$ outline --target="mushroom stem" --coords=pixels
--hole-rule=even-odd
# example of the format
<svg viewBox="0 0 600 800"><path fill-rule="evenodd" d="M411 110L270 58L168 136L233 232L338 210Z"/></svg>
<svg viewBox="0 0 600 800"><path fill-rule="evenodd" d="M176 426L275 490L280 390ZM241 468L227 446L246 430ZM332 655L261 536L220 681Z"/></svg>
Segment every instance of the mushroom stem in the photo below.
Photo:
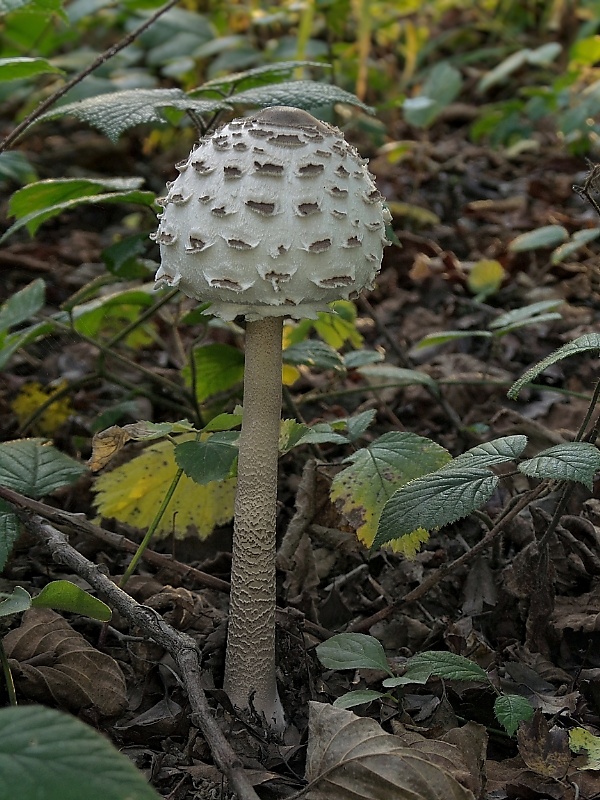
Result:
<svg viewBox="0 0 600 800"><path fill-rule="evenodd" d="M253 708L264 716L270 727L279 728L283 725L283 716L277 693L275 670L275 621L276 591L275 578L278 451L282 397L281 378L282 356L282 316L274 316L247 322L242 427L239 442L238 479L235 508L230 604L224 687L234 705L242 709Z"/></svg>

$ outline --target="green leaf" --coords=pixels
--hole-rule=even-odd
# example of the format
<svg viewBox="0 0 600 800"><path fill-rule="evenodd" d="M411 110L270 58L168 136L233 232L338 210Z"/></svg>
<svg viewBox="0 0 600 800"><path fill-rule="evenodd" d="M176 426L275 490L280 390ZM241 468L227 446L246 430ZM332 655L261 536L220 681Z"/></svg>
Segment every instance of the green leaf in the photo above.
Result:
<svg viewBox="0 0 600 800"><path fill-rule="evenodd" d="M57 580L49 583L42 590L31 602L32 607L40 607L76 613L104 622L110 621L112 614L111 609L104 603L68 580Z"/></svg>
<svg viewBox="0 0 600 800"><path fill-rule="evenodd" d="M307 67L325 69L331 69L330 65L320 62L295 60L264 65L259 67L215 78L188 92L192 96L196 94L217 89L222 92L237 86L242 83L250 81L255 82L259 79L262 84L272 81L279 81L282 74L289 74L298 68Z"/></svg>
<svg viewBox="0 0 600 800"><path fill-rule="evenodd" d="M487 325L492 330L501 329L512 329L512 327L525 323L535 324L546 317L546 312L552 311L564 304L562 300L550 300L548 301L542 301L519 308L510 311L500 315Z"/></svg>
<svg viewBox="0 0 600 800"><path fill-rule="evenodd" d="M40 74L53 73L64 74L64 71L54 66L44 58L15 57L0 59L0 81L10 81L30 78Z"/></svg>
<svg viewBox="0 0 600 800"><path fill-rule="evenodd" d="M374 109L361 101L354 95L334 85L306 80L288 81L251 89L231 95L226 99L232 104L250 106L290 106L306 110L310 110L320 106L342 103L358 107L369 114L374 114Z"/></svg>
<svg viewBox="0 0 600 800"><path fill-rule="evenodd" d="M279 453L285 454L295 447L306 444L323 444L327 443L336 444L348 444L349 440L347 437L336 432L330 424L326 423L318 423L310 427L293 419L281 420L279 443Z"/></svg>
<svg viewBox="0 0 600 800"><path fill-rule="evenodd" d="M331 489L331 499L356 529L357 537L369 547L375 536L380 515L385 504L392 497L395 490L414 479L438 469L451 460L450 454L443 448L430 440L408 432L391 432L385 434L369 445L350 456L343 462L350 465L335 476ZM420 527L420 523L412 527L409 532Z"/></svg>
<svg viewBox="0 0 600 800"><path fill-rule="evenodd" d="M184 111L190 110L198 114L210 114L220 110L230 108L229 104L222 100L195 100L178 88L171 89L134 89L97 95L86 99L54 108L39 119L43 120L71 115L94 126L115 142L126 129L142 124L153 123L164 123L165 119L160 110L166 108L172 108Z"/></svg>
<svg viewBox="0 0 600 800"><path fill-rule="evenodd" d="M563 226L557 225L548 225L520 235L513 239L509 244L509 250L513 252L522 252L540 248L552 248L566 241L569 235L567 230Z"/></svg>
<svg viewBox="0 0 600 800"><path fill-rule="evenodd" d="M55 326L52 321L33 324L25 329L9 334L5 337L0 348L0 369L4 368L14 353L21 348L42 336L54 332Z"/></svg>
<svg viewBox="0 0 600 800"><path fill-rule="evenodd" d="M350 441L354 442L363 435L374 420L377 413L375 409L370 409L356 415L346 418L346 424L347 436Z"/></svg>
<svg viewBox="0 0 600 800"><path fill-rule="evenodd" d="M5 151L0 154L0 181L15 183L21 185L37 180L37 176L34 169L23 152L17 151Z"/></svg>
<svg viewBox="0 0 600 800"><path fill-rule="evenodd" d="M60 12L60 16L64 16L62 13L62 3L58 0L0 0L0 15L4 15L16 10L27 7L26 11L43 12L50 14L53 12Z"/></svg>
<svg viewBox="0 0 600 800"><path fill-rule="evenodd" d="M428 334L424 337L415 345L416 349L440 345L448 342L471 337L488 338L492 338L492 334L488 331L478 330L470 330L466 331L442 331Z"/></svg>
<svg viewBox="0 0 600 800"><path fill-rule="evenodd" d="M117 277L130 280L138 278L148 278L150 269L140 258L148 250L148 233L140 233L122 239L109 246L102 251L101 256L109 272Z"/></svg>
<svg viewBox="0 0 600 800"><path fill-rule="evenodd" d="M534 710L530 702L525 697L518 695L502 695L496 698L494 705L494 711L497 719L511 737L515 733L518 727L521 722L530 720L533 716Z"/></svg>
<svg viewBox="0 0 600 800"><path fill-rule="evenodd" d="M552 264L558 264L570 257L580 249L600 236L600 228L590 228L577 231L571 236L571 240L555 249L551 257Z"/></svg>
<svg viewBox="0 0 600 800"><path fill-rule="evenodd" d="M283 351L283 359L284 363L297 365L302 364L310 367L325 370L330 369L343 370L343 360L339 353L333 348L324 342L312 339L309 339L290 346Z"/></svg>
<svg viewBox="0 0 600 800"><path fill-rule="evenodd" d="M355 369L380 362L384 360L384 355L377 351L363 349L351 351L343 356L344 365L346 369Z"/></svg>
<svg viewBox="0 0 600 800"><path fill-rule="evenodd" d="M202 403L213 395L230 390L242 382L244 373L244 354L236 348L225 344L211 344L195 348L193 352L195 379L194 389L198 403ZM192 387L193 374L191 367L187 366L181 372L187 386Z"/></svg>
<svg viewBox="0 0 600 800"><path fill-rule="evenodd" d="M392 675L384 650L380 642L372 636L358 633L342 633L334 636L318 645L316 649L317 656L325 668L337 670L356 669L378 669Z"/></svg>
<svg viewBox="0 0 600 800"><path fill-rule="evenodd" d="M371 384L381 385L385 385L389 384L391 387L417 385L425 385L435 388L437 385L434 379L426 373L417 370L407 369L384 363L385 364L374 364L358 367L357 372Z"/></svg>
<svg viewBox="0 0 600 800"><path fill-rule="evenodd" d="M406 669L403 678L413 675L421 679L427 671L429 676L433 676L448 680L485 682L489 683L488 675L479 665L464 657L453 653L442 651L428 651L416 655L408 659L406 663Z"/></svg>
<svg viewBox="0 0 600 800"><path fill-rule="evenodd" d="M430 126L439 115L441 111L457 97L461 90L463 81L460 72L448 62L443 61L436 64L429 74L418 95L405 100L402 107L405 120L411 125L426 128Z"/></svg>
<svg viewBox="0 0 600 800"><path fill-rule="evenodd" d="M482 93L496 85L503 82L517 70L521 68L526 63L528 54L531 52L528 48L524 48L510 55L487 73L483 77L479 83L478 88Z"/></svg>
<svg viewBox="0 0 600 800"><path fill-rule="evenodd" d="M87 471L86 467L56 449L42 439L31 439L17 440L0 444L0 485L7 487L33 498L37 498L50 493L63 486L72 484Z"/></svg>
<svg viewBox="0 0 600 800"><path fill-rule="evenodd" d="M185 474L197 483L203 485L216 481L224 480L232 475L232 471L238 455L237 441L239 437L239 432L228 431L214 434L204 441L188 441L175 445L175 457L177 465L184 470Z"/></svg>
<svg viewBox="0 0 600 800"><path fill-rule="evenodd" d="M45 302L45 282L41 279L36 279L25 287L12 295L5 302L0 308L0 333L29 319L43 307Z"/></svg>
<svg viewBox="0 0 600 800"><path fill-rule="evenodd" d="M19 520L9 504L5 500L0 500L0 572L2 572L11 553L19 534Z"/></svg>
<svg viewBox="0 0 600 800"><path fill-rule="evenodd" d="M144 180L137 178L115 178L100 180L72 179L52 179L31 184L14 193L9 204L9 213L18 219L4 234L0 242L25 226L30 234L34 235L43 222L83 203L137 203L151 207L156 199L154 193L137 190Z"/></svg>
<svg viewBox="0 0 600 800"><path fill-rule="evenodd" d="M242 421L242 413L221 413L214 417L210 421L203 429L204 432L221 431L228 431L241 425Z"/></svg>
<svg viewBox="0 0 600 800"><path fill-rule="evenodd" d="M117 751L105 737L72 716L44 707L31 705L0 709L0 771L3 788L0 792L1 800L83 800L159 800L159 796L147 783L145 779L128 758Z"/></svg>
<svg viewBox="0 0 600 800"><path fill-rule="evenodd" d="M493 494L499 479L487 469L470 469L458 466L454 468L450 466L416 479L398 489L384 507L375 539L372 547L378 547L392 540L409 534L420 527L430 530L455 522L481 507Z"/></svg>
<svg viewBox="0 0 600 800"><path fill-rule="evenodd" d="M475 446L457 457L450 463L449 468L453 469L460 467L480 469L484 467L515 460L521 455L527 444L527 437L523 435L512 435L503 437Z"/></svg>
<svg viewBox="0 0 600 800"><path fill-rule="evenodd" d="M360 705L368 703L385 696L384 693L368 689L362 689L349 692L338 698L333 702L333 706L337 708L348 709Z"/></svg>
<svg viewBox="0 0 600 800"><path fill-rule="evenodd" d="M558 349L526 371L513 385L510 389L507 396L513 400L517 398L522 388L527 384L533 381L539 374L552 365L565 358L593 351L600 351L600 334L590 333L581 336Z"/></svg>
<svg viewBox="0 0 600 800"><path fill-rule="evenodd" d="M20 586L15 586L11 595L6 595L2 592L0 595L6 598L0 602L0 617L8 616L17 613L21 613L29 609L32 604L32 599L28 592Z"/></svg>
<svg viewBox="0 0 600 800"><path fill-rule="evenodd" d="M530 477L542 479L547 478L556 480L575 481L582 483L592 491L594 476L600 468L600 452L596 446L590 443L582 442L571 442L554 446L539 453L534 457L523 462L519 466L519 470Z"/></svg>

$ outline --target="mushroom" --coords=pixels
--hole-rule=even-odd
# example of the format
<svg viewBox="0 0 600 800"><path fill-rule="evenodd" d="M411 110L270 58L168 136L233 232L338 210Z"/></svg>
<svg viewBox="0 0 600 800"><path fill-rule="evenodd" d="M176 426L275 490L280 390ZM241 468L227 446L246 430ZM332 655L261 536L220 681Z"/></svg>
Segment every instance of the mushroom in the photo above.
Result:
<svg viewBox="0 0 600 800"><path fill-rule="evenodd" d="M274 730L283 726L283 714L278 697L275 673L275 552L278 444L281 410L282 317L313 318L333 300L356 298L363 288L371 288L381 264L388 213L366 164L338 129L320 121L305 111L288 107L269 107L247 118L235 119L201 140L186 160L177 165L180 175L168 187L155 240L160 244L161 264L155 279L211 305L210 312L228 321L242 315L247 320L242 428L239 443L238 478L235 508L231 591L224 686L234 706L259 711Z"/></svg>

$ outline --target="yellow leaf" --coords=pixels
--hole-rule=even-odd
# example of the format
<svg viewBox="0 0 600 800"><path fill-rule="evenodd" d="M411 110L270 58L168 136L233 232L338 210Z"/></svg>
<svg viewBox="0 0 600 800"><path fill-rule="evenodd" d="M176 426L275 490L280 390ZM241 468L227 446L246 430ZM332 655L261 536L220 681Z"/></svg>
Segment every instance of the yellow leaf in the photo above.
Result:
<svg viewBox="0 0 600 800"><path fill-rule="evenodd" d="M284 364L282 368L282 381L285 386L290 386L294 384L299 378L301 374L299 370L295 366L287 364Z"/></svg>
<svg viewBox="0 0 600 800"><path fill-rule="evenodd" d="M146 448L141 454L127 463L97 478L93 487L96 494L95 504L101 516L115 519L141 529L147 529L155 517L166 493L177 471L174 455L174 447L172 441L163 441ZM195 529L201 539L208 537L215 527L229 522L233 518L236 478L199 485L183 474L156 532L157 537L164 537L172 533L178 538L184 538L190 526ZM190 434L176 437L177 443L196 438Z"/></svg>
<svg viewBox="0 0 600 800"><path fill-rule="evenodd" d="M569 733L569 746L572 752L579 754L585 754L587 757L587 762L583 768L593 770L600 770L600 737L595 736L582 727L573 728Z"/></svg>
<svg viewBox="0 0 600 800"><path fill-rule="evenodd" d="M506 274L501 264L496 260L488 260L484 259L479 261L473 265L468 275L467 282L469 290L480 298L484 298L496 292L500 287Z"/></svg>
<svg viewBox="0 0 600 800"><path fill-rule="evenodd" d="M410 560L414 559L416 555L421 549L421 545L429 540L430 533L421 527L411 533L389 541L383 547L388 547L396 553L400 553Z"/></svg>
<svg viewBox="0 0 600 800"><path fill-rule="evenodd" d="M31 432L37 435L52 436L61 425L72 415L73 411L69 398L65 396L60 396L55 399L51 399L65 388L65 382L53 387L44 387L38 382L31 382L23 385L19 393L12 402L11 407L18 419L20 426L24 423L47 402L51 401L38 415L31 426Z"/></svg>

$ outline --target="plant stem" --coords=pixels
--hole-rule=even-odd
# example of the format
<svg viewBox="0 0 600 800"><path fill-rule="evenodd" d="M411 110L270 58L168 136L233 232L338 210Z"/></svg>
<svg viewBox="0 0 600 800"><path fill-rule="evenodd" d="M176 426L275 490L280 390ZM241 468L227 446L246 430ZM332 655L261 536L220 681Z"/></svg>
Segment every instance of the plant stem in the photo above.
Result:
<svg viewBox="0 0 600 800"><path fill-rule="evenodd" d="M236 494L228 635L224 687L234 705L241 709L253 709L264 716L268 725L276 729L282 726L283 717L277 694L275 671L275 608L276 602L275 565L278 450L282 396L281 379L282 357L282 317L269 317L247 323L242 427L239 441L238 482Z"/></svg>
<svg viewBox="0 0 600 800"><path fill-rule="evenodd" d="M17 706L17 700L15 687L12 673L4 648L2 639L0 637L0 660L5 681L9 703L12 706Z"/></svg>

